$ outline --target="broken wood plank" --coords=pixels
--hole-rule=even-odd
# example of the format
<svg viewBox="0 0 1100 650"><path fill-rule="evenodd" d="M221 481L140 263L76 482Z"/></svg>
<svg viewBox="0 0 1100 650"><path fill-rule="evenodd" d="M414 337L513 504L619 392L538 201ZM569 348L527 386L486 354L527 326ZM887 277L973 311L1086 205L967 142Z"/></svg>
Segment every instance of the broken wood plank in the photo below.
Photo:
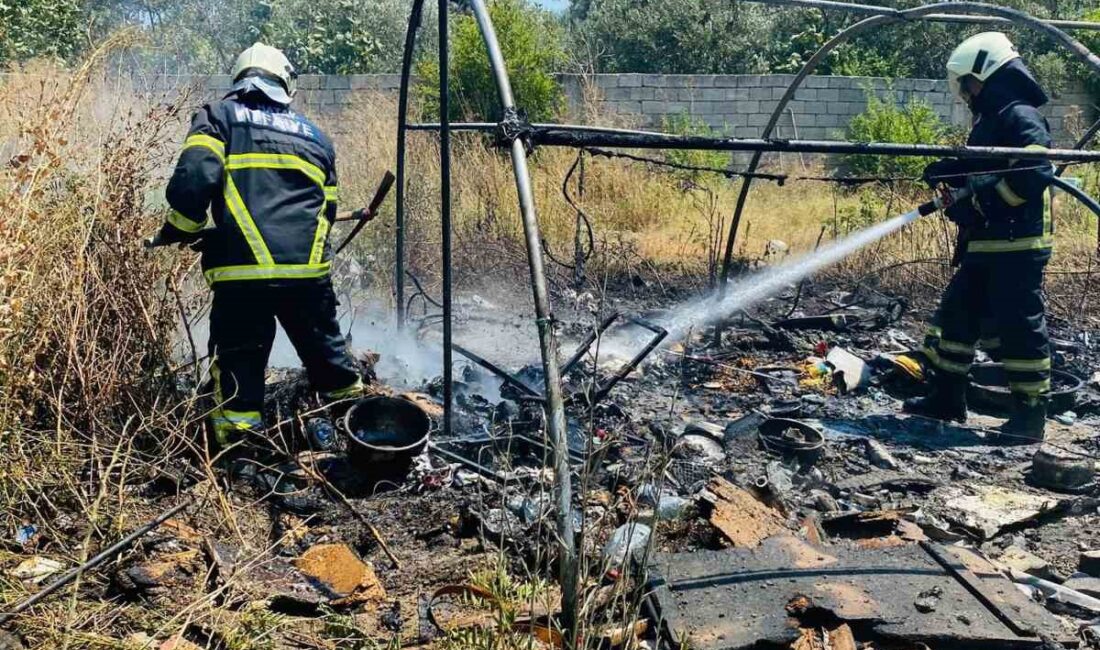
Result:
<svg viewBox="0 0 1100 650"><path fill-rule="evenodd" d="M710 521L732 546L739 548L752 548L757 546L765 539L774 535L788 531L785 517L775 509L763 503L749 492L720 477L715 477L707 487L712 495Z"/></svg>

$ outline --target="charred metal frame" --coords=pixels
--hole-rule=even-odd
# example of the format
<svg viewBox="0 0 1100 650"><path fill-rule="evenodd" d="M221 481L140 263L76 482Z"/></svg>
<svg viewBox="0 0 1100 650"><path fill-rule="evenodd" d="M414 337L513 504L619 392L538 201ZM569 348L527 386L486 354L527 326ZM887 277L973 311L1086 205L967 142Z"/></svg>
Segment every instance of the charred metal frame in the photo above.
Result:
<svg viewBox="0 0 1100 650"><path fill-rule="evenodd" d="M456 350L490 369L496 367L452 343L451 261L450 140L452 131L494 132L500 145L509 149L526 243L544 376L543 400L547 435L556 477L555 493L562 590L562 625L568 648L576 610L576 553L571 521L572 501L568 447L561 376L582 357L598 333L562 368L557 363L558 344L555 335L539 232L526 157L530 145L627 147L669 149L700 149L754 152L738 197L726 243L721 276L723 288L728 280L736 236L755 170L764 152L847 153L930 156L985 157L1071 161L1100 161L1100 152L1080 152L1100 130L1100 119L1072 150L1036 151L1003 147L944 147L887 143L869 144L771 139L772 132L798 87L828 53L857 34L877 26L917 20L971 23L1016 23L1052 36L1100 74L1100 58L1060 29L1100 29L1100 25L1078 21L1042 21L1020 11L972 1L946 2L899 10L828 0L744 0L767 4L800 6L872 14L835 35L810 58L781 97L759 139L710 138L570 125L526 124L516 106L500 47L484 0L465 0L479 27L503 110L503 119L497 123L450 124L449 114L448 45L448 0L438 0L440 90L440 122L436 124L408 124L407 112L413 58L425 0L412 0L403 56L398 104L395 287L399 328L405 324L404 296L406 215L405 210L407 132L413 130L438 131L440 140L443 291L444 431L450 434L452 418L452 351ZM668 334L646 323L634 321L658 335L631 363L637 365ZM601 385L593 397L603 395L634 367L628 363L626 372L618 372L611 386ZM536 392L520 382L526 392Z"/></svg>

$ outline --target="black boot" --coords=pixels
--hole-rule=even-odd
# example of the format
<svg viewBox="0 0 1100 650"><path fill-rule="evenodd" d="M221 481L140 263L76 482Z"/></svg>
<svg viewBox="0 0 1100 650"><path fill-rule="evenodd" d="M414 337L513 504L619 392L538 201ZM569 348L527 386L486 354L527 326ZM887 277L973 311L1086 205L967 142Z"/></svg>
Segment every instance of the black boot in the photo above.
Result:
<svg viewBox="0 0 1100 650"><path fill-rule="evenodd" d="M929 381L929 393L924 397L908 399L904 402L903 412L946 421L954 421L965 423L967 416L966 393L969 378L944 372L939 372Z"/></svg>
<svg viewBox="0 0 1100 650"><path fill-rule="evenodd" d="M999 434L992 439L998 444L1005 445L1024 445L1041 443L1044 439L1048 400L1045 396L1037 397L1014 394L1013 410L1008 420L998 428Z"/></svg>

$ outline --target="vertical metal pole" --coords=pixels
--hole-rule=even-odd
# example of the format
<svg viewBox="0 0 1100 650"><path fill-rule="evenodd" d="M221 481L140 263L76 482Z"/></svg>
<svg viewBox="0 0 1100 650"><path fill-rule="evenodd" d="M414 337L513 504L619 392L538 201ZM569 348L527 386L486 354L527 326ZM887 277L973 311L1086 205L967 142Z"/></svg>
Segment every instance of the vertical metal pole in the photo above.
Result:
<svg viewBox="0 0 1100 650"><path fill-rule="evenodd" d="M398 103L396 171L395 256L394 281L394 293L396 304L397 326L399 330L404 328L406 318L404 293L405 281L405 233L406 143L408 117L407 114L412 65L417 34L421 21L424 0L413 0L405 40Z"/></svg>
<svg viewBox="0 0 1100 650"><path fill-rule="evenodd" d="M440 155L441 209L441 243L443 326L443 395L444 406L443 435L449 437L452 431L453 408L452 317L451 216L450 122L449 111L449 32L448 27L449 7L448 0L438 0L439 64Z"/></svg>
<svg viewBox="0 0 1100 650"><path fill-rule="evenodd" d="M567 441L567 432L556 339L541 247L541 238L535 211L524 142L517 138L510 143L510 151L526 243L544 376L546 433L551 443L555 476L556 521L559 547L559 579L562 590L562 630L566 649L575 646L577 600L577 556L572 520L572 490ZM470 0L470 4L484 41L506 120L515 114L515 104L509 79L495 31L484 0Z"/></svg>

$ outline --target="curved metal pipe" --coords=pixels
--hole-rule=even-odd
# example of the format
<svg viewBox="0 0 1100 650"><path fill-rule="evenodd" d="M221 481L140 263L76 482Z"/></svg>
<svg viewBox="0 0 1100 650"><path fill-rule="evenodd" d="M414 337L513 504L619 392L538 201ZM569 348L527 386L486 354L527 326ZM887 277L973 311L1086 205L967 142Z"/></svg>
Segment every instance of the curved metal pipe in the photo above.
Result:
<svg viewBox="0 0 1100 650"><path fill-rule="evenodd" d="M408 126L408 101L412 67L417 33L420 27L424 0L413 0L405 39L398 101L396 171L395 252L394 288L397 314L397 326L399 330L404 328L406 316L405 312L404 289L405 267L404 262L405 240L406 141Z"/></svg>
<svg viewBox="0 0 1100 650"><path fill-rule="evenodd" d="M556 523L560 557L559 564L559 578L562 590L562 625L566 648L572 648L577 608L577 560L572 519L572 492L566 422L556 339L541 247L541 240L527 164L525 143L517 138L510 143L510 152L526 243L544 376L545 412L548 436L551 442L555 476ZM493 24L484 0L470 0L470 5L484 42L504 114L507 120L516 110L510 82Z"/></svg>
<svg viewBox="0 0 1100 650"><path fill-rule="evenodd" d="M977 2L960 1L933 4L906 10L881 9L879 14L866 19L844 29L822 46L801 69L777 104L762 134L762 138L769 138L782 113L803 81L820 63L827 54L853 36L876 26L923 18L936 12L962 10L989 14L1017 22L1027 27L1046 33L1060 42L1100 74L1100 58L1093 54L1081 43L1056 27L1045 23L1023 12ZM743 180L733 215L724 253L720 284L722 293L728 280L737 233L751 184L751 176L746 176ZM850 9L856 5L818 0L818 6ZM756 172L762 153L754 153L747 170L750 174ZM767 0L778 4L797 4L800 0ZM864 7L864 10L873 10L875 7ZM1082 148L1086 142L1074 148Z"/></svg>
<svg viewBox="0 0 1100 650"><path fill-rule="evenodd" d="M748 0L746 1L772 5L780 5L829 10L836 10L865 15L899 15L902 10L861 4L828 0ZM1006 18L986 16L947 14L929 14L923 18L929 21L974 24L1011 24L1011 20ZM1084 21L1050 19L1041 21L1047 24L1064 29L1100 30L1100 23Z"/></svg>

